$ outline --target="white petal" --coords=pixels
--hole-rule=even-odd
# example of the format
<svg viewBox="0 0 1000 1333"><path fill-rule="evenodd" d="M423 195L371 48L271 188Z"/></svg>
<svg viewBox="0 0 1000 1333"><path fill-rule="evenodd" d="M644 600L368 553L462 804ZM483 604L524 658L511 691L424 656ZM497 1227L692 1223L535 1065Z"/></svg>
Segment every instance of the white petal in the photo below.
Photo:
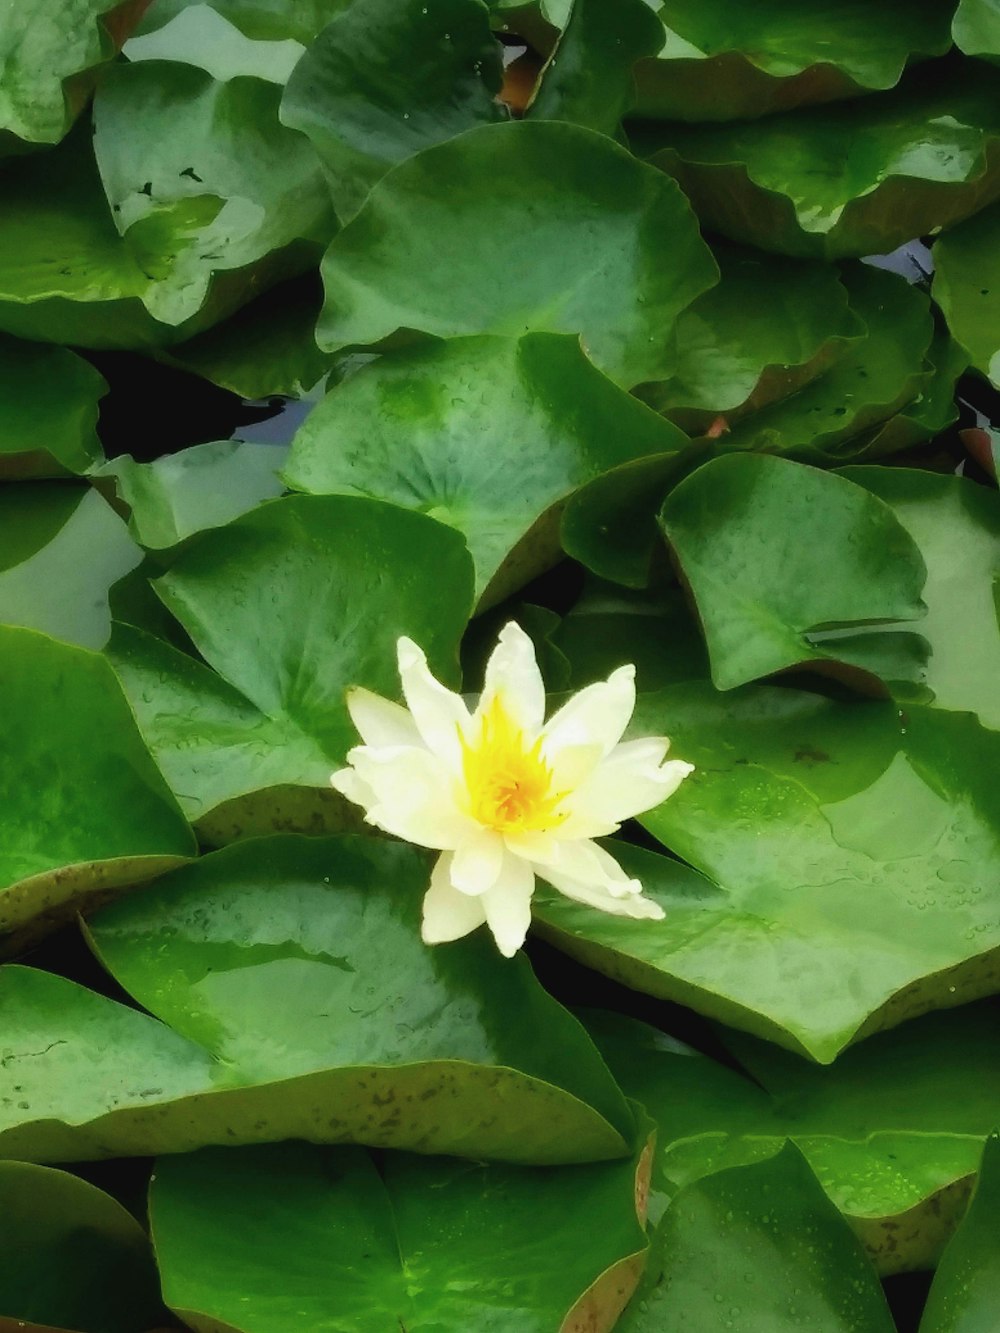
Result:
<svg viewBox="0 0 1000 1333"><path fill-rule="evenodd" d="M663 738L647 738L618 745L594 770L585 782L567 794L560 807L568 816L555 831L559 838L604 836L613 831L625 820L655 807L670 797L693 770L693 766L681 760L662 762L669 743Z"/></svg>
<svg viewBox="0 0 1000 1333"><path fill-rule="evenodd" d="M576 694L548 721L543 732L543 751L548 762L554 766L559 766L560 752L568 748L593 747L594 763L610 753L620 740L631 717L635 704L635 667L628 665L617 669L606 682L595 683ZM582 780L585 770L578 764L577 780Z"/></svg>
<svg viewBox="0 0 1000 1333"><path fill-rule="evenodd" d="M448 942L465 936L482 924L486 920L482 899L461 893L450 883L451 853L443 853L437 860L433 869L429 888L424 898L421 935L424 942L431 945Z"/></svg>
<svg viewBox="0 0 1000 1333"><path fill-rule="evenodd" d="M614 896L602 888L589 884L580 883L546 868L539 867L539 873L543 879L558 891L571 899L613 915L628 917L635 919L663 919L665 914L659 904L641 895Z"/></svg>
<svg viewBox="0 0 1000 1333"><path fill-rule="evenodd" d="M420 735L425 744L455 768L461 764L461 737L469 721L469 712L461 697L440 684L430 672L424 652L410 639L402 636L397 643L398 666L404 697Z"/></svg>
<svg viewBox="0 0 1000 1333"><path fill-rule="evenodd" d="M545 701L545 687L537 663L533 641L516 622L509 622L500 633L497 644L486 666L484 686L477 713L481 714L498 695L505 711L521 729L533 736L541 730L544 721Z"/></svg>
<svg viewBox="0 0 1000 1333"><path fill-rule="evenodd" d="M450 880L453 887L466 895L480 895L495 886L503 866L505 851L503 836L491 829L482 829L457 846L451 865Z"/></svg>
<svg viewBox="0 0 1000 1333"><path fill-rule="evenodd" d="M444 761L427 749L401 746L376 748L358 747L348 753L348 761L373 794L365 816L368 822L407 841L434 849L451 850L481 827L461 810L456 799L457 780Z"/></svg>
<svg viewBox="0 0 1000 1333"><path fill-rule="evenodd" d="M539 874L547 877L549 870L580 884L587 885L615 897L633 896L642 893L642 882L628 876L612 855L591 840L560 841L553 839L547 855L536 856L534 860Z"/></svg>
<svg viewBox="0 0 1000 1333"><path fill-rule="evenodd" d="M368 784L363 781L353 768L347 767L331 774L330 779L331 786L350 801L366 809L375 801L374 793Z"/></svg>
<svg viewBox="0 0 1000 1333"><path fill-rule="evenodd" d="M396 746L400 745L419 746L422 741L412 716L405 708L362 687L357 687L347 691L346 704L353 723L366 746Z"/></svg>
<svg viewBox="0 0 1000 1333"><path fill-rule="evenodd" d="M486 918L501 954L506 957L513 957L523 944L530 926L531 914L531 901L534 889L534 871L530 864L518 857L508 853L505 857L502 871L495 885L480 900L485 910Z"/></svg>

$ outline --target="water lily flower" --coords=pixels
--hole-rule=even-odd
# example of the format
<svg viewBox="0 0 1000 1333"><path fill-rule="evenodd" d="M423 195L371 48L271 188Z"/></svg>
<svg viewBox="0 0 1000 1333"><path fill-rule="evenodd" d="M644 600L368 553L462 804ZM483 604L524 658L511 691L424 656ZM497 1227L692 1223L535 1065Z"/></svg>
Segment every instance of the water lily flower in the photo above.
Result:
<svg viewBox="0 0 1000 1333"><path fill-rule="evenodd" d="M619 916L660 919L664 912L594 839L616 832L623 820L654 807L670 796L693 768L686 761L664 761L670 742L662 737L620 741L635 706L635 669L628 665L572 696L546 723L544 686L530 637L513 621L504 628L486 667L484 690L474 711L431 675L424 652L406 636L396 645L405 708L360 687L350 690L347 707L364 743L348 752L348 767L331 775L332 787L365 809L366 821L392 835L439 852L423 904L422 938L430 945L454 940L487 923L502 954L511 958L523 944L528 930L536 875L571 899Z"/></svg>

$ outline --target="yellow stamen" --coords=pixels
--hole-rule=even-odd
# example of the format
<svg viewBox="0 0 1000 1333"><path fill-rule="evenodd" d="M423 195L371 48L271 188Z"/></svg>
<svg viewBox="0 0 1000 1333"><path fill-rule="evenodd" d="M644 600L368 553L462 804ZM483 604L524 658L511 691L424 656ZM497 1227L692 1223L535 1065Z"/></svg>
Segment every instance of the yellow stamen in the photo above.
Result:
<svg viewBox="0 0 1000 1333"><path fill-rule="evenodd" d="M483 825L500 832L537 831L550 827L560 819L555 809L564 794L552 791L552 773L542 756L540 739L528 746L526 735L515 724L497 694L481 716L479 736L462 742L463 768L472 816Z"/></svg>

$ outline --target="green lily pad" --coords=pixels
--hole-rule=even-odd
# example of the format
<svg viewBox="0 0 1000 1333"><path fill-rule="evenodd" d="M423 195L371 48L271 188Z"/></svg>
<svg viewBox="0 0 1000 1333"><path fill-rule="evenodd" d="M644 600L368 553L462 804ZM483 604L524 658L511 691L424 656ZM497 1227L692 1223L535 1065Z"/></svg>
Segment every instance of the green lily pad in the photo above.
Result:
<svg viewBox="0 0 1000 1333"><path fill-rule="evenodd" d="M344 0L297 0L293 7L284 0L206 0L206 4L240 32L255 41L294 41L306 47L331 20L343 5ZM174 22L191 4L191 0L157 0L147 13L137 31L140 36L153 33Z"/></svg>
<svg viewBox="0 0 1000 1333"><path fill-rule="evenodd" d="M298 431L283 477L292 488L309 492L365 495L422 511L458 529L466 537L476 570L476 592L483 606L495 603L555 562L559 555L557 508L574 490L615 465L638 456L675 452L688 442L681 432L621 391L589 363L574 337L536 333L518 340L495 338L456 339L383 356L332 390Z"/></svg>
<svg viewBox="0 0 1000 1333"><path fill-rule="evenodd" d="M972 364L1000 388L1000 217L1000 203L973 217L936 242L934 250L935 266L933 294L943 311L951 333L970 353ZM996 20L1000 26L1000 9Z"/></svg>
<svg viewBox="0 0 1000 1333"><path fill-rule="evenodd" d="M717 280L717 270L684 196L604 136L567 124L540 120L477 128L404 161L377 184L360 212L335 238L322 262L327 301L317 329L317 342L328 350L376 345L403 329L444 337L491 333L518 337L528 332L579 333L588 356L612 379L625 387L668 376L671 366L670 333L677 314ZM532 219L530 241L524 230L525 215Z"/></svg>
<svg viewBox="0 0 1000 1333"><path fill-rule="evenodd" d="M986 1333L1000 1318L1000 1178L1000 1139L994 1134L986 1141L977 1185L967 1214L945 1252L937 1269L920 1325L921 1333Z"/></svg>
<svg viewBox="0 0 1000 1333"><path fill-rule="evenodd" d="M817 262L799 262L718 244L713 250L721 271L721 282L697 299L677 320L677 366L670 381L640 388L641 398L692 433L700 433L722 414L730 427L734 420L791 395L825 372L848 350L848 341L864 337L867 328L857 311L848 306L848 292L835 267Z"/></svg>
<svg viewBox="0 0 1000 1333"><path fill-rule="evenodd" d="M129 531L136 542L147 549L160 550L174 546L201 531L223 525L282 493L283 487L277 474L287 451L271 445L225 440L195 446L147 463L138 463L128 454L106 463L94 476L112 479L118 498L130 510Z"/></svg>
<svg viewBox="0 0 1000 1333"><path fill-rule="evenodd" d="M927 579L923 594L928 610L919 632L932 646L925 679L937 707L958 712L974 712L984 726L1000 732L1000 627L995 606L1000 582L1000 506L995 492L965 478L901 468L850 467L840 474L870 491L891 507L917 544L927 566Z"/></svg>
<svg viewBox="0 0 1000 1333"><path fill-rule="evenodd" d="M0 63L5 71L0 95L0 156L25 150L24 144L49 145L58 143L87 102L99 67L112 59L145 7L143 0L53 0L41 12L12 6L5 11L0 29Z"/></svg>
<svg viewBox="0 0 1000 1333"><path fill-rule="evenodd" d="M124 523L95 490L82 484L56 483L25 483L16 487L0 488L0 623L36 629L63 641L98 650L106 646L111 630L110 587L140 563L143 554L129 538Z"/></svg>
<svg viewBox="0 0 1000 1333"><path fill-rule="evenodd" d="M132 1216L109 1195L69 1173L31 1164L3 1160L0 1164L0 1313L11 1328L49 1326L95 1330L105 1333L134 1333L162 1322L164 1313L149 1239Z"/></svg>
<svg viewBox="0 0 1000 1333"><path fill-rule="evenodd" d="M671 800L640 818L649 831L690 866L616 841L614 853L665 911L665 920L638 924L588 912L545 892L535 915L561 947L588 964L644 992L671 999L827 1064L855 1040L929 1010L990 994L997 988L1000 929L989 891L1000 865L1000 803L990 777L1000 754L999 738L968 715L913 705L903 718L892 702L840 702L787 688L747 687L721 696L706 683L688 681L640 698L632 728L635 735L668 734L677 755L697 768Z"/></svg>
<svg viewBox="0 0 1000 1333"><path fill-rule="evenodd" d="M995 0L960 0L953 22L953 33L956 44L960 49L970 55L992 58L1000 57L1000 7Z"/></svg>
<svg viewBox="0 0 1000 1333"><path fill-rule="evenodd" d="M668 0L656 6L664 29L657 60L643 61L635 71L640 93L636 114L685 121L727 121L784 111L805 104L855 96L859 93L894 88L911 56L943 55L951 48L950 9L936 0L891 0L874 8L863 0L820 0L804 6L792 0L768 0L748 6L733 0Z"/></svg>
<svg viewBox="0 0 1000 1333"><path fill-rule="evenodd" d="M636 1215L636 1162L628 1161L555 1171L387 1154L377 1169L365 1151L282 1144L231 1151L213 1150L158 1162L150 1196L151 1222L167 1303L195 1329L229 1329L260 1333L306 1325L319 1333L381 1333L396 1327L415 1333L465 1333L472 1328L537 1333L583 1329L608 1333L637 1279L645 1257L646 1237ZM581 1309L591 1289L611 1277L613 1298Z"/></svg>
<svg viewBox="0 0 1000 1333"><path fill-rule="evenodd" d="M296 496L269 502L226 526L204 534L154 586L208 665L136 630L116 629L109 651L142 730L185 811L210 841L225 841L248 832L281 829L310 831L356 825L357 811L329 788L329 772L340 766L357 735L343 702L346 688L361 684L387 697L397 695L396 639L406 633L423 647L437 676L457 685L457 648L471 610L473 566L459 534L432 519L371 500L334 496ZM237 802L268 791L260 801Z"/></svg>
<svg viewBox="0 0 1000 1333"><path fill-rule="evenodd" d="M774 1157L790 1139L804 1155L826 1193L851 1226L882 1274L934 1266L964 1209L985 1138L993 1124L999 1086L997 1002L991 1001L949 1013L930 1014L850 1048L829 1069L811 1065L767 1043L723 1033L728 1047L745 1068L737 1070L715 1062L651 1028L617 1014L587 1014L588 1028L627 1094L641 1103L660 1128L651 1179L653 1216L681 1189L718 1171Z"/></svg>
<svg viewBox="0 0 1000 1333"><path fill-rule="evenodd" d="M969 354L940 326L935 332L926 354L919 392L916 397L893 415L870 430L852 438L845 450L857 458L872 460L911 449L940 435L958 420L959 410L956 398L957 382L969 367Z"/></svg>
<svg viewBox="0 0 1000 1333"><path fill-rule="evenodd" d="M0 857L0 932L40 932L115 888L143 881L174 866L195 851L192 833L141 740L133 716L110 667L98 654L52 640L32 630L0 626L0 691L4 700L0 729L4 757L2 794L6 831Z"/></svg>
<svg viewBox="0 0 1000 1333"><path fill-rule="evenodd" d="M712 678L718 690L726 690L806 663L839 663L890 682L920 682L928 645L916 635L898 633L898 622L917 621L927 612L921 597L927 571L917 545L887 504L840 476L774 456L735 453L706 463L668 494L660 516L661 526L695 602L708 646Z"/></svg>
<svg viewBox="0 0 1000 1333"><path fill-rule="evenodd" d="M204 3L188 3L171 15L161 15L162 4L156 3L152 12L166 20L153 30L144 29L125 44L124 54L131 63L149 60L167 60L198 66L220 81L245 76L258 78L284 86L306 48L302 43L293 39L275 40L256 40L247 36L215 7Z"/></svg>
<svg viewBox="0 0 1000 1333"><path fill-rule="evenodd" d="M94 138L83 125L51 154L24 159L4 173L7 207L0 222L0 328L26 337L96 347L140 347L179 341L214 323L275 282L313 264L334 226L326 188L308 141L278 123L279 89L263 80L244 78L218 83L205 72L183 64L153 61L115 67L103 82L94 107Z"/></svg>
<svg viewBox="0 0 1000 1333"><path fill-rule="evenodd" d="M838 104L719 126L649 125L635 134L633 145L639 155L676 177L692 201L704 225L728 237L781 253L832 258L889 252L909 239L953 226L1000 196L1000 116L995 97L995 72L974 62L956 60L937 67L921 67L903 79L897 90Z"/></svg>
<svg viewBox="0 0 1000 1333"><path fill-rule="evenodd" d="M156 1020L50 974L13 966L0 971L4 1069L21 1091L0 1109L0 1155L46 1160L136 1155L293 1138L322 1142L357 1142L529 1162L571 1162L611 1158L626 1153L635 1128L627 1105L579 1023L538 985L524 956L506 963L485 931L447 948L430 949L420 941L419 920L429 861L415 849L383 840L282 837L246 843L206 857L149 890L91 918L90 936L104 964Z"/></svg>
<svg viewBox="0 0 1000 1333"><path fill-rule="evenodd" d="M324 168L338 217L344 223L356 214L374 184L392 167L424 149L455 137L474 126L508 120L507 108L495 99L503 81L499 46L492 34L487 11L480 0L437 0L432 8L418 0L347 0L309 48L290 78L281 105L281 121L309 137Z"/></svg>
<svg viewBox="0 0 1000 1333"><path fill-rule="evenodd" d="M84 473L103 456L97 433L98 403L108 388L102 376L81 358L63 348L43 347L0 336L0 480L35 479Z"/></svg>
<svg viewBox="0 0 1000 1333"><path fill-rule="evenodd" d="M789 1145L771 1160L722 1172L688 1186L677 1195L654 1236L649 1264L634 1298L617 1327L620 1333L663 1333L669 1329L691 1328L703 1333L720 1333L737 1327L744 1333L767 1333L800 1325L822 1333L892 1333L895 1327L878 1280L861 1247L832 1206L796 1147Z"/></svg>

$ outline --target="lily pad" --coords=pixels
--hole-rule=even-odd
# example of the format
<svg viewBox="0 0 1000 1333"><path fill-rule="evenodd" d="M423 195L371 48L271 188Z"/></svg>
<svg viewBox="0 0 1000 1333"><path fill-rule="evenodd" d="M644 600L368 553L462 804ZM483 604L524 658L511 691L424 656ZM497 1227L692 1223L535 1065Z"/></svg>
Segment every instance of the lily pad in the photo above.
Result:
<svg viewBox="0 0 1000 1333"><path fill-rule="evenodd" d="M36 479L84 473L103 456L96 430L99 401L108 388L101 375L81 358L62 348L44 347L0 336L0 481L27 478Z"/></svg>
<svg viewBox="0 0 1000 1333"><path fill-rule="evenodd" d="M937 242L934 249L935 267L933 294L944 313L951 333L970 353L972 364L1000 388L1000 217L1000 204L996 204L956 228ZM996 20L1000 27L1000 9Z"/></svg>
<svg viewBox="0 0 1000 1333"><path fill-rule="evenodd" d="M87 102L99 67L112 59L146 6L143 0L53 0L40 11L12 6L5 11L0 29L0 63L5 71L0 95L0 155L24 150L22 144L49 145L58 143Z"/></svg>
<svg viewBox="0 0 1000 1333"><path fill-rule="evenodd" d="M639 821L688 865L618 842L614 853L665 911L665 920L640 924L587 912L548 894L538 900L536 916L572 955L646 993L678 1001L712 1017L828 1064L851 1042L933 1008L955 1005L996 990L1000 934L990 890L1000 867L1000 803L990 777L1000 754L999 738L968 715L912 705L902 717L892 702L841 702L786 688L746 687L720 695L706 683L686 682L640 697L633 725L635 735L669 734L676 754L697 767L675 796Z"/></svg>
<svg viewBox="0 0 1000 1333"><path fill-rule="evenodd" d="M138 1155L295 1138L324 1142L356 1142L530 1162L577 1162L626 1154L635 1128L626 1103L579 1023L539 986L523 956L507 964L485 933L434 951L420 941L419 918L429 867L423 853L382 840L285 837L245 843L204 858L154 888L91 918L91 938L102 962L159 1021L50 974L13 966L1 971L4 1069L21 1093L0 1110L0 1154L42 1160Z"/></svg>
<svg viewBox="0 0 1000 1333"><path fill-rule="evenodd" d="M895 90L837 104L720 126L648 125L632 137L637 154L672 174L688 194L704 225L722 235L780 253L831 258L887 253L913 237L943 230L963 220L1000 196L1000 115L995 96L995 72L974 62L957 60L912 71Z"/></svg>
<svg viewBox="0 0 1000 1333"><path fill-rule="evenodd" d="M810 663L838 663L893 683L901 680L908 685L921 680L928 645L916 635L898 633L899 622L918 621L927 611L920 597L927 573L919 548L888 505L842 477L781 458L752 454L735 454L713 460L695 471L669 494L660 515L661 526L694 599L707 642L713 682L724 691L774 673Z"/></svg>
<svg viewBox="0 0 1000 1333"><path fill-rule="evenodd" d="M852 1047L830 1069L813 1066L766 1043L729 1033L720 1034L743 1069L718 1064L652 1028L617 1014L587 1014L588 1027L626 1093L641 1103L659 1127L651 1184L651 1211L654 1216L682 1189L718 1171L774 1157L790 1139L805 1157L832 1202L844 1216L882 1274L934 1266L966 1205L984 1140L991 1131L999 1086L997 1002L990 1001L953 1012L928 1015Z"/></svg>
<svg viewBox="0 0 1000 1333"><path fill-rule="evenodd" d="M129 537L123 522L95 490L82 484L57 483L30 483L0 489L0 624L21 626L42 631L56 639L97 650L106 646L111 630L110 587L140 563L143 554Z"/></svg>
<svg viewBox="0 0 1000 1333"><path fill-rule="evenodd" d="M920 1326L921 1333L985 1333L1000 1320L1000 1249L996 1240L1000 1234L1000 1139L994 1134L986 1141L977 1186L967 1214L943 1256L936 1272Z"/></svg>
<svg viewBox="0 0 1000 1333"><path fill-rule="evenodd" d="M503 81L499 46L491 32L488 13L480 0L437 0L431 8L420 0L347 0L301 58L287 85L281 105L281 121L309 137L324 168L338 217L344 223L356 214L372 187L389 169L423 149L455 137L474 126L508 120L507 109L495 99Z"/></svg>
<svg viewBox="0 0 1000 1333"><path fill-rule="evenodd" d="M343 5L344 0L299 0L291 7L286 0L207 0L207 5L240 32L255 41L294 41L304 46L309 45ZM153 33L174 22L190 5L190 0L156 0L137 30L140 35Z"/></svg>
<svg viewBox="0 0 1000 1333"><path fill-rule="evenodd" d="M687 443L686 436L610 383L586 358L574 337L536 333L519 339L483 338L458 339L385 355L331 391L298 431L283 475L290 486L301 491L370 496L424 512L464 533L476 568L476 593L484 606L496 602L554 563L559 556L557 507L580 486L630 458L675 452Z"/></svg>
<svg viewBox="0 0 1000 1333"><path fill-rule="evenodd" d="M855 1237L839 1217L797 1149L790 1144L771 1160L719 1173L683 1189L665 1215L653 1239L649 1264L634 1299L617 1327L621 1333L661 1333L669 1329L689 1328L712 1333L738 1327L742 1333L769 1333L799 1324L821 1333L892 1333L895 1327L878 1280Z"/></svg>
<svg viewBox="0 0 1000 1333"><path fill-rule="evenodd" d="M97 654L53 640L31 630L0 626L0 689L4 702L0 723L4 761L2 783L5 835L0 855L0 931L40 932L115 888L152 878L194 853L192 833L141 740L128 704L107 662Z"/></svg>
<svg viewBox="0 0 1000 1333"><path fill-rule="evenodd" d="M223 525L282 493L283 487L277 475L287 451L271 445L225 440L195 446L147 463L138 463L128 454L107 463L95 476L112 479L119 499L130 510L129 531L139 545L156 551L172 547L201 531Z"/></svg>
<svg viewBox="0 0 1000 1333"><path fill-rule="evenodd" d="M224 1328L256 1333L305 1325L321 1333L350 1328L353 1333L381 1333L396 1327L417 1333L466 1333L471 1328L526 1333L609 1332L637 1279L645 1257L646 1237L636 1215L636 1161L545 1170L387 1154L377 1169L365 1151L286 1144L227 1151L217 1149L159 1162L150 1195L151 1220L166 1300L194 1329ZM581 1309L590 1291L610 1277L611 1295Z"/></svg>
<svg viewBox="0 0 1000 1333"><path fill-rule="evenodd" d="M953 33L956 44L960 49L970 55L992 58L1000 57L1000 7L995 0L960 0L953 22Z"/></svg>
<svg viewBox="0 0 1000 1333"><path fill-rule="evenodd" d="M211 841L224 841L253 830L292 828L312 832L356 823L356 812L329 788L329 775L357 739L344 702L345 689L360 684L388 697L398 693L395 654L397 637L406 633L424 648L438 677L457 685L457 648L472 606L472 565L463 541L453 530L424 516L364 498L296 496L269 502L226 526L204 534L154 586L209 665L135 630L117 629L109 651L143 732L184 809ZM264 799L262 817L255 806L217 808L272 788L283 788Z"/></svg>
<svg viewBox="0 0 1000 1333"><path fill-rule="evenodd" d="M51 1327L99 1330L103 1333L130 1333L162 1322L164 1313L149 1239L134 1218L109 1195L69 1173L27 1163L0 1161L0 1313L11 1328Z"/></svg>
<svg viewBox="0 0 1000 1333"><path fill-rule="evenodd" d="M218 83L203 71L182 64L154 61L116 66L104 80L95 104L95 137L82 125L51 154L23 159L5 172L6 208L0 221L0 327L25 337L95 347L140 347L179 341L218 321L273 283L313 264L334 226L326 188L308 141L278 123L279 89L263 80L244 78Z"/></svg>
<svg viewBox="0 0 1000 1333"><path fill-rule="evenodd" d="M131 64L149 60L167 60L198 66L219 81L248 75L284 86L306 48L297 40L256 40L247 36L215 7L204 3L188 3L152 31L144 29L125 44L124 53ZM153 12L158 15L163 7L157 2Z"/></svg>
<svg viewBox="0 0 1000 1333"><path fill-rule="evenodd" d="M792 0L768 0L748 6L736 0L667 0L656 8L664 28L657 60L643 61L635 71L640 91L637 114L684 121L727 121L784 111L803 104L853 97L860 93L894 88L912 56L944 55L951 47L950 10L938 0L891 0L874 8L864 0L819 0L804 6Z"/></svg>
<svg viewBox="0 0 1000 1333"><path fill-rule="evenodd" d="M965 478L901 468L851 467L840 474L869 490L892 508L919 547L928 570L923 596L928 612L919 629L932 648L925 679L939 708L975 713L983 725L1000 732L1000 625L997 614L997 591L1000 586L1000 504L995 493Z"/></svg>
<svg viewBox="0 0 1000 1333"><path fill-rule="evenodd" d="M628 388L639 382L666 378L671 368L670 334L677 314L717 280L717 269L683 193L602 135L565 123L525 121L477 128L404 161L377 184L360 212L335 238L322 263L327 301L317 329L317 342L327 350L380 344L402 329L446 338L489 333L517 337L529 332L580 334L586 354L613 380ZM524 216L532 220L531 244L525 244Z"/></svg>

